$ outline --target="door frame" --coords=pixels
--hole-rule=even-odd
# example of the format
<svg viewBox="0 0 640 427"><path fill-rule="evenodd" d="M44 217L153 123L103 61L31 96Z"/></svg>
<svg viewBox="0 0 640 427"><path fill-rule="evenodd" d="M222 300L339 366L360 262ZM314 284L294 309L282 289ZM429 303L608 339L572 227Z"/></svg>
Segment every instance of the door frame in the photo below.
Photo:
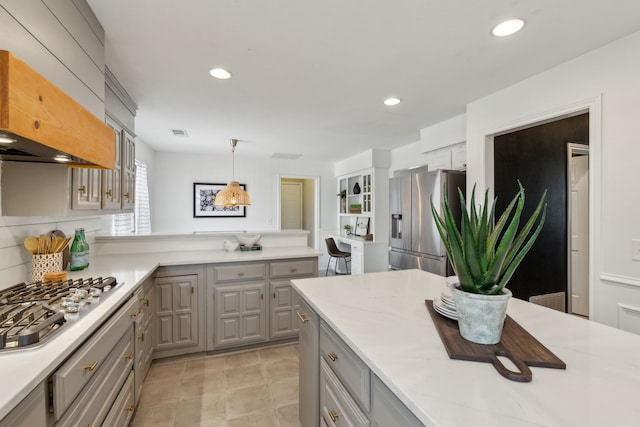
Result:
<svg viewBox="0 0 640 427"><path fill-rule="evenodd" d="M572 314L572 291L573 286L572 275L572 245L571 240L572 236L571 232L572 228L572 212L571 195L569 191L571 186L571 160L574 154L590 156L590 152L589 145L568 142L567 145L567 184L566 188L567 194L567 280L567 313ZM589 289L589 299L591 302L591 289ZM591 308L589 308L589 312L591 312ZM591 240L590 236L586 236L590 239Z"/></svg>
<svg viewBox="0 0 640 427"><path fill-rule="evenodd" d="M589 145L590 149L589 162L589 281L589 318L598 321L595 310L595 302L598 298L596 283L598 279L597 272L601 271L601 245L602 241L601 228L601 211L597 208L602 202L602 96L598 95L593 97L555 108L520 119L500 124L492 128L481 131L481 139L484 143L481 149L484 153L480 158L484 161L482 178L484 182L484 188L489 188L489 197L493 199L494 175L494 137L530 127L589 112ZM482 183L478 183L481 189Z"/></svg>
<svg viewBox="0 0 640 427"><path fill-rule="evenodd" d="M314 195L313 195L315 207L314 208L314 221L312 233L314 233L314 245L312 246L316 251L320 251L319 241L320 217L320 176L316 175L306 175L284 174L277 174L277 216L277 230L282 232L281 225L281 184L283 179L291 179L314 180Z"/></svg>

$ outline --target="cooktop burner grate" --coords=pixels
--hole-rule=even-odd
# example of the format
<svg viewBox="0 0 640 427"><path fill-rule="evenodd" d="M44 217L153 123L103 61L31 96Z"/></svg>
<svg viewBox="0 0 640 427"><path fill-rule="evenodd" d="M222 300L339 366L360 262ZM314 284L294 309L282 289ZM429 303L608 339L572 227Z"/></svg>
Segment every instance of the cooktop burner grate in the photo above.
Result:
<svg viewBox="0 0 640 427"><path fill-rule="evenodd" d="M61 281L54 281L21 283L0 292L0 349L22 348L40 343L64 325L67 320L76 319L92 304L98 303L105 293L118 284L114 277L99 278L73 279Z"/></svg>

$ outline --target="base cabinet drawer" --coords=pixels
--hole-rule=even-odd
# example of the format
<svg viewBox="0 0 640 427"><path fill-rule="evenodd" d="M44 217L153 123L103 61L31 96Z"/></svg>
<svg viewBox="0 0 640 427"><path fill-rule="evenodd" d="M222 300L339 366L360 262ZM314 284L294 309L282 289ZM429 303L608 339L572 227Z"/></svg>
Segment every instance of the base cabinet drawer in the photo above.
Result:
<svg viewBox="0 0 640 427"><path fill-rule="evenodd" d="M135 409L134 398L134 388L135 384L134 377L134 372L132 371L127 379L101 427L117 427L128 426L132 418Z"/></svg>
<svg viewBox="0 0 640 427"><path fill-rule="evenodd" d="M133 368L133 356L134 352L133 337L133 330L131 326L111 352L101 368L87 386L60 419L56 426L100 426L104 420L121 390L121 386L129 376Z"/></svg>
<svg viewBox="0 0 640 427"><path fill-rule="evenodd" d="M54 404L55 420L59 419L88 383L103 370L103 366L112 353L112 351L125 332L132 332L133 314L137 313L137 301L132 300L123 307L91 338L66 362L53 374ZM133 357L133 345L130 350Z"/></svg>
<svg viewBox="0 0 640 427"><path fill-rule="evenodd" d="M314 277L317 273L317 259L312 259L270 262L270 277L273 278L294 277L299 276L307 276Z"/></svg>
<svg viewBox="0 0 640 427"><path fill-rule="evenodd" d="M321 322L320 333L320 351L321 357L333 370L337 376L361 407L367 412L370 408L370 372L368 367L337 335L323 322Z"/></svg>
<svg viewBox="0 0 640 427"><path fill-rule="evenodd" d="M321 417L327 425L363 427L370 425L369 421L365 415L354 401L324 360L321 360L320 391L320 407Z"/></svg>
<svg viewBox="0 0 640 427"><path fill-rule="evenodd" d="M48 403L47 382L45 381L37 386L22 402L0 421L0 427L46 427L52 424L52 419L48 412Z"/></svg>

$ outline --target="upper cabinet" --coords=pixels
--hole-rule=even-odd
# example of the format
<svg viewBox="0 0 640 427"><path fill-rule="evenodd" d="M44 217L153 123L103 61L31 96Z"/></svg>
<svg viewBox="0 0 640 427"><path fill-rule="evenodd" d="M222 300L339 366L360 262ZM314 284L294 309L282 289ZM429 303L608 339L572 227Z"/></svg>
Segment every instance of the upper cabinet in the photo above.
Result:
<svg viewBox="0 0 640 427"><path fill-rule="evenodd" d="M430 170L445 169L466 170L467 165L466 156L466 143L462 143L432 151L426 153L428 168Z"/></svg>

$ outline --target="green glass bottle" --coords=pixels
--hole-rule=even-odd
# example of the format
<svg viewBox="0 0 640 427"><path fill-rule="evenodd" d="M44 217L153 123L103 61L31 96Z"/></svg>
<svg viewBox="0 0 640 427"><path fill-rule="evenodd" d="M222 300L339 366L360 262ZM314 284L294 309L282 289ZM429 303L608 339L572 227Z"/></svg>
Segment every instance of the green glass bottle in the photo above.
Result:
<svg viewBox="0 0 640 427"><path fill-rule="evenodd" d="M81 228L80 231L82 242L82 246L84 253L84 259L83 257L84 267L82 268L88 268L89 266L90 252L90 248L88 243L86 240L84 228Z"/></svg>
<svg viewBox="0 0 640 427"><path fill-rule="evenodd" d="M75 271L82 270L84 267L82 242L81 229L76 229L74 239L71 245L70 250L70 270Z"/></svg>

